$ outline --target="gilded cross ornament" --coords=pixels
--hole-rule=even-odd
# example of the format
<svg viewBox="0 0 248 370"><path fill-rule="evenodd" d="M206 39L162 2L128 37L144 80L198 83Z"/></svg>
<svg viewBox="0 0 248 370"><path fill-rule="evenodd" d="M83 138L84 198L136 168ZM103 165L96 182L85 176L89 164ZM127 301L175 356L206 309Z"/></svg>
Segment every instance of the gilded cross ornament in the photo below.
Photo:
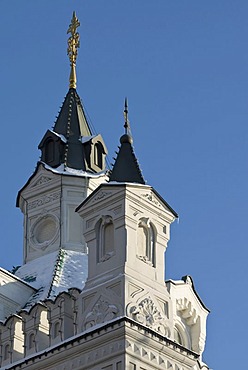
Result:
<svg viewBox="0 0 248 370"><path fill-rule="evenodd" d="M67 34L71 33L71 35L68 40L68 43L67 54L69 57L71 69L70 76L70 88L76 88L76 63L77 55L78 51L77 50L80 46L79 38L80 38L78 31L77 33L77 28L81 25L77 17L75 12L73 12L73 14L71 22L68 29Z"/></svg>

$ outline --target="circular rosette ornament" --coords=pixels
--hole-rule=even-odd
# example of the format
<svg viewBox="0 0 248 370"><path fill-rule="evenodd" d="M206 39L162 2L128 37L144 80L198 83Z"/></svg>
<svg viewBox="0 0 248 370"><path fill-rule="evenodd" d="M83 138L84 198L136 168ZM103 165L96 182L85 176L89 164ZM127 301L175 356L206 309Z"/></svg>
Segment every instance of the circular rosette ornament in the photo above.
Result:
<svg viewBox="0 0 248 370"><path fill-rule="evenodd" d="M127 310L128 316L134 320L147 327L159 333L164 336L170 336L170 330L166 324L166 320L159 311L155 305L151 298L146 298L137 304L130 304Z"/></svg>

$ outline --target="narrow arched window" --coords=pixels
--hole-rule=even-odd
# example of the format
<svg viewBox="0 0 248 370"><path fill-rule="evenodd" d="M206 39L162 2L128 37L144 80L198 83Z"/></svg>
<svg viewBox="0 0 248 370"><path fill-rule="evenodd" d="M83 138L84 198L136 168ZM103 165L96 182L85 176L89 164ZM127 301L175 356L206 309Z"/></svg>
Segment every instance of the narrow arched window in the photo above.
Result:
<svg viewBox="0 0 248 370"><path fill-rule="evenodd" d="M28 349L32 349L35 345L35 337L34 333L31 333L28 338Z"/></svg>
<svg viewBox="0 0 248 370"><path fill-rule="evenodd" d="M4 347L4 352L3 356L4 360L5 360L9 359L10 355L10 344L6 344Z"/></svg>
<svg viewBox="0 0 248 370"><path fill-rule="evenodd" d="M56 338L59 336L60 332L60 322L57 321L54 325L53 337Z"/></svg>
<svg viewBox="0 0 248 370"><path fill-rule="evenodd" d="M148 229L146 223L143 221L141 221L138 226L137 235L137 239L138 255L141 256L147 256L149 247L148 242L149 238Z"/></svg>
<svg viewBox="0 0 248 370"><path fill-rule="evenodd" d="M112 251L113 251L114 230L114 228L112 220L110 220L110 222L105 225L103 232L104 236L103 245L103 253L104 255L109 253Z"/></svg>
<svg viewBox="0 0 248 370"><path fill-rule="evenodd" d="M95 165L99 167L101 170L103 167L103 148L101 143L97 142L94 147L94 161Z"/></svg>
<svg viewBox="0 0 248 370"><path fill-rule="evenodd" d="M137 234L137 257L141 260L155 267L155 263L156 237L155 227L150 223L148 219L144 218L143 218L139 221L138 225Z"/></svg>
<svg viewBox="0 0 248 370"><path fill-rule="evenodd" d="M109 216L103 216L97 225L97 262L102 262L111 258L114 253L114 226L112 218Z"/></svg>
<svg viewBox="0 0 248 370"><path fill-rule="evenodd" d="M182 345L184 344L182 336L179 329L176 327L174 329L174 341L179 344Z"/></svg>
<svg viewBox="0 0 248 370"><path fill-rule="evenodd" d="M150 225L150 242L149 255L149 259L154 267L155 267L156 263L155 257L156 249L156 235L155 228L151 223Z"/></svg>

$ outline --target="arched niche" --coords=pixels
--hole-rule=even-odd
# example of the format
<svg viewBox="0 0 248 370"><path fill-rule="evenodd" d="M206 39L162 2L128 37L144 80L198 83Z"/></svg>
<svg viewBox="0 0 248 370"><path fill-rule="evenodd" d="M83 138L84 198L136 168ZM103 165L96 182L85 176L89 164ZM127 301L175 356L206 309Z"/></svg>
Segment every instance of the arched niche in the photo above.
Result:
<svg viewBox="0 0 248 370"><path fill-rule="evenodd" d="M150 222L148 218L141 218L138 223L137 232L137 258L138 258L143 261L154 267L155 267L156 263L156 230L154 225Z"/></svg>
<svg viewBox="0 0 248 370"><path fill-rule="evenodd" d="M98 221L96 225L97 243L97 262L103 262L107 260L113 256L115 250L114 235L114 224L111 216L107 215L106 216L102 216L100 220Z"/></svg>

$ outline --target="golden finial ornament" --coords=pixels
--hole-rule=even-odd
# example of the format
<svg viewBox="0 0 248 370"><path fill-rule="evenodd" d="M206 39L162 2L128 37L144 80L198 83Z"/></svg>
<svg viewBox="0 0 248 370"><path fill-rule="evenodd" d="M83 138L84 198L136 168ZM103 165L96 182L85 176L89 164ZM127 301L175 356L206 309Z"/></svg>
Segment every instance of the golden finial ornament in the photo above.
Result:
<svg viewBox="0 0 248 370"><path fill-rule="evenodd" d="M69 78L70 83L69 87L72 88L76 89L76 81L77 83L76 76L76 63L77 55L78 51L77 50L80 46L79 38L80 38L79 34L76 29L80 26L80 22L76 16L76 14L74 10L71 22L68 29L67 34L70 33L71 35L68 40L68 43L67 54L69 57L71 69L70 76L70 80Z"/></svg>

